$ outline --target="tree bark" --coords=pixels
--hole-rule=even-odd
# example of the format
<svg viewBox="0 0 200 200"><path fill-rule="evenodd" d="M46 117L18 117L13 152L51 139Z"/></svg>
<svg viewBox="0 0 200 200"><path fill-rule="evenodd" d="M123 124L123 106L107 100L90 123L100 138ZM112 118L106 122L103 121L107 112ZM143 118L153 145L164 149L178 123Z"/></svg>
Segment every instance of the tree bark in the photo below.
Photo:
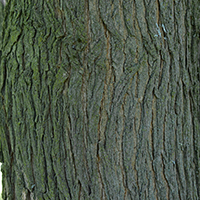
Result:
<svg viewBox="0 0 200 200"><path fill-rule="evenodd" d="M62 0L37 1L8 0L3 9L2 40L0 60L0 125L1 157L3 177L3 199L15 200L64 199L118 200L127 199L173 200L200 199L200 112L199 108L200 96L200 41L199 37L200 23L200 3L195 0L156 0L152 1L146 0L87 0L83 1L73 0L62 1Z"/></svg>

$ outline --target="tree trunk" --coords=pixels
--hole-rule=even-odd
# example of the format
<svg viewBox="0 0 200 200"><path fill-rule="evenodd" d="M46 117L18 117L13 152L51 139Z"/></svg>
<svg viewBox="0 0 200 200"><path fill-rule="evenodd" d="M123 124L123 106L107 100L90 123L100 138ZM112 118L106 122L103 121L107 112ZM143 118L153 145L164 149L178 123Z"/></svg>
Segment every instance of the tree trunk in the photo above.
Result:
<svg viewBox="0 0 200 200"><path fill-rule="evenodd" d="M83 1L75 0L24 1L20 0L8 0L3 10L2 39L0 63L0 125L1 157L3 177L3 199L15 200L66 199L137 200L141 199L160 200L178 199L185 200L196 200L200 198L200 112L199 106L200 86L200 41L199 37L200 23L200 3L196 0L142 0L87 0Z"/></svg>

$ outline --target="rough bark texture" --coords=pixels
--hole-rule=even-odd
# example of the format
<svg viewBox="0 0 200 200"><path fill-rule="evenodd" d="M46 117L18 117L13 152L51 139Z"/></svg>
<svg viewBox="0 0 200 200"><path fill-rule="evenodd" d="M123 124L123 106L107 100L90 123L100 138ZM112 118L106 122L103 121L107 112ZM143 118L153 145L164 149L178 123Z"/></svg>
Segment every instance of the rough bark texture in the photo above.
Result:
<svg viewBox="0 0 200 200"><path fill-rule="evenodd" d="M200 94L199 59L200 2L196 0L69 0L39 0L9 0L3 11L4 16L1 47L2 53L0 60L0 125L1 155L3 178L3 199L15 200L64 199L118 200L127 199L167 200L171 199L196 200L200 198L200 123L199 98Z"/></svg>

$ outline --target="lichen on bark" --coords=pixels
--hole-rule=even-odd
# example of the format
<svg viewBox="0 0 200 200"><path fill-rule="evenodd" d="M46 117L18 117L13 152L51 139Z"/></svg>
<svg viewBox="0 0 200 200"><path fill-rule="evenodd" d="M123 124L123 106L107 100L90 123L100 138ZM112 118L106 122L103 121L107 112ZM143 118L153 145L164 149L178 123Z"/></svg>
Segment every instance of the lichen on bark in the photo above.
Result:
<svg viewBox="0 0 200 200"><path fill-rule="evenodd" d="M199 61L198 57L199 39L198 35L199 23L199 4L195 1L170 1L162 2L158 0L149 2L137 0L133 1L87 1L30 1L12 0L5 6L0 59L0 139L3 152L3 199L197 199L199 195L199 95Z"/></svg>

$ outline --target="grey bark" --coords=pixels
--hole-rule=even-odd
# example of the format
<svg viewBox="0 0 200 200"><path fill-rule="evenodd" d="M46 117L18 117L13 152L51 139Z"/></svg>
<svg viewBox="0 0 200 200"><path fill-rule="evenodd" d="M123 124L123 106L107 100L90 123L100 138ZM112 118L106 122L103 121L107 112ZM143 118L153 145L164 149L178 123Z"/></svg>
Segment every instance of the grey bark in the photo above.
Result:
<svg viewBox="0 0 200 200"><path fill-rule="evenodd" d="M200 42L199 38L200 22L200 3L195 0L169 0L165 1L157 0L152 1L144 0L92 0L88 1L68 0L33 1L9 0L3 10L4 19L2 27L2 38L0 64L0 127L1 155L3 178L3 199L52 199L92 199L115 200L128 199L173 200L200 199L200 163L199 159L200 147L199 106L200 84L199 70L200 64Z"/></svg>

